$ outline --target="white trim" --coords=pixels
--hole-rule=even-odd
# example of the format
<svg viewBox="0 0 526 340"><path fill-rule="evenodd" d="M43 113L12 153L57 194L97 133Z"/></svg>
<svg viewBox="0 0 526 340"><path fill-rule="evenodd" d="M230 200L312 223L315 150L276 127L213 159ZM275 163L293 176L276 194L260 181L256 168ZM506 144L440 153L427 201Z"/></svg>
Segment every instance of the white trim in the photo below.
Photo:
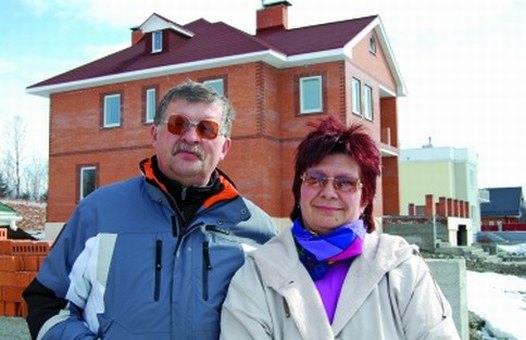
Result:
<svg viewBox="0 0 526 340"><path fill-rule="evenodd" d="M393 91L381 84L377 87L379 87L379 92L380 98L384 97L383 94L384 93L385 93L390 97L395 97L396 95Z"/></svg>
<svg viewBox="0 0 526 340"><path fill-rule="evenodd" d="M398 152L388 149L380 147L380 149L379 147L382 156L398 156L399 154Z"/></svg>
<svg viewBox="0 0 526 340"><path fill-rule="evenodd" d="M213 84L218 83L220 83L222 87L222 92L220 93L216 90L220 95L224 96L225 88L224 89L225 83L224 85L224 80L221 76L220 78L217 78L207 79L202 82L203 84L211 87L214 89L216 89Z"/></svg>
<svg viewBox="0 0 526 340"><path fill-rule="evenodd" d="M146 89L145 94L145 122L148 123L152 123L154 120L157 103L156 104L157 90L155 87L151 87ZM153 105L152 109L153 109L152 115L150 118L148 114L149 113L149 109L152 104L151 100L153 100ZM153 98L150 98L150 97L153 91Z"/></svg>
<svg viewBox="0 0 526 340"><path fill-rule="evenodd" d="M145 22L138 27L144 34L159 30L170 29L190 38L194 36L194 33L177 24L173 22L168 21L160 17L156 14L152 14Z"/></svg>
<svg viewBox="0 0 526 340"><path fill-rule="evenodd" d="M300 114L304 114L315 113L323 112L323 77L320 75L316 75L312 76L299 77L299 88ZM315 79L319 81L319 94L318 92L319 98L320 106L316 108L310 109L304 109L303 86L303 81L313 80Z"/></svg>
<svg viewBox="0 0 526 340"><path fill-rule="evenodd" d="M392 51L387 39L381 20L378 18L373 21L356 36L341 48L323 51L293 55L289 57L272 49L244 54L189 62L152 68L81 80L51 85L34 87L26 89L26 93L47 97L53 93L83 89L102 85L150 78L207 69L261 61L279 69L343 60L352 59L352 48L372 30L376 30L378 41L384 50L389 65L393 73L397 87L396 92L397 96L406 96L406 88L400 73Z"/></svg>
<svg viewBox="0 0 526 340"><path fill-rule="evenodd" d="M84 188L85 190L83 183L84 185L84 172L89 170L93 170L95 177L95 188L93 189L96 189L96 183L97 167L95 166L81 166L80 169L80 176L79 180L80 182L79 189L80 187L79 194L79 200L81 200L87 196L88 195L84 195Z"/></svg>
<svg viewBox="0 0 526 340"><path fill-rule="evenodd" d="M114 94L110 94L104 95L103 101L104 100L103 106L104 104L103 111L103 118L102 127L104 128L108 128L120 126L121 122L121 114L122 116L121 108L122 106L121 97L122 96L118 93ZM116 97L119 101L119 118L117 123L113 123L107 124L108 105L109 100Z"/></svg>
<svg viewBox="0 0 526 340"><path fill-rule="evenodd" d="M152 54L159 53L163 51L163 32L160 30L155 30L157 31L153 31L150 33L148 34L151 34L151 50ZM159 46L157 46L156 42L156 37L160 38L159 39Z"/></svg>

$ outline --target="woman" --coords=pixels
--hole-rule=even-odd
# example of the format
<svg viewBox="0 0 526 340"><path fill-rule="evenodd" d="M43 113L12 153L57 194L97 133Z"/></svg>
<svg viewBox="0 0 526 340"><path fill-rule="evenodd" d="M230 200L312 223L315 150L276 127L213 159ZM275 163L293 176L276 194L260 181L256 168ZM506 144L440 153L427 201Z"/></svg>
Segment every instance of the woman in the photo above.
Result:
<svg viewBox="0 0 526 340"><path fill-rule="evenodd" d="M408 244L400 237L376 233L372 213L377 179L380 174L380 154L371 137L358 124L348 128L335 118L331 117L325 120L301 142L297 150L293 186L295 205L291 213L292 227L249 255L244 265L234 276L222 310L221 339L390 339L459 339L452 318L450 306L434 281L425 262L417 254L417 248Z"/></svg>

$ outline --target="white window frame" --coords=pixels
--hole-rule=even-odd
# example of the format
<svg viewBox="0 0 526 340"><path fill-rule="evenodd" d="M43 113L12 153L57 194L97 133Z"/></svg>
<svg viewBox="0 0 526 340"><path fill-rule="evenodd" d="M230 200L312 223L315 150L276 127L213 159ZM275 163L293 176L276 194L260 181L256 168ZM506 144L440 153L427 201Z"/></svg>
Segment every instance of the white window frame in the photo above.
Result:
<svg viewBox="0 0 526 340"><path fill-rule="evenodd" d="M96 178L97 172L97 167L95 166L81 166L79 172L80 170L80 176L79 181L80 179L79 188L79 200L81 200L91 193L92 192L97 188ZM88 171L93 171L93 188L90 192L86 193L87 189L84 185L85 172L87 172Z"/></svg>
<svg viewBox="0 0 526 340"><path fill-rule="evenodd" d="M361 99L362 101L361 86L361 82L358 78L352 77L351 86L352 90L352 112L357 115L361 116L362 114L362 106Z"/></svg>
<svg viewBox="0 0 526 340"><path fill-rule="evenodd" d="M162 31L154 31L151 33L152 43L152 47L151 45L152 51L152 53L158 53L162 52L163 46L163 38Z"/></svg>
<svg viewBox="0 0 526 340"><path fill-rule="evenodd" d="M104 98L104 102L103 123L103 127L106 128L120 126L121 122L121 95L119 94L111 94L109 95L105 95ZM118 117L117 122L108 122L108 119L111 112L109 111L111 110L110 101L114 100L117 99L118 101L118 111L117 113Z"/></svg>
<svg viewBox="0 0 526 340"><path fill-rule="evenodd" d="M152 123L154 120L156 109L156 88L147 88L145 92L145 122L148 123Z"/></svg>
<svg viewBox="0 0 526 340"><path fill-rule="evenodd" d="M217 92L222 96L224 96L225 90L224 85L225 87L225 83L223 78L217 78L213 79L209 79L205 80L202 82L203 84L213 88ZM218 86L216 85L220 84L220 90Z"/></svg>
<svg viewBox="0 0 526 340"><path fill-rule="evenodd" d="M364 106L363 110L364 118L369 120L372 121L373 119L374 104L373 101L373 89L370 85L364 84Z"/></svg>
<svg viewBox="0 0 526 340"><path fill-rule="evenodd" d="M300 114L318 113L323 112L323 80L321 75L317 75L315 76L301 77L299 80L299 94ZM305 106L305 102L304 102L306 90L303 85L312 80L318 80L318 87L316 95L317 95L319 99L319 104L317 107L307 108Z"/></svg>
<svg viewBox="0 0 526 340"><path fill-rule="evenodd" d="M375 37L372 33L369 39L369 52L373 54L374 55L376 55L377 51L377 42Z"/></svg>

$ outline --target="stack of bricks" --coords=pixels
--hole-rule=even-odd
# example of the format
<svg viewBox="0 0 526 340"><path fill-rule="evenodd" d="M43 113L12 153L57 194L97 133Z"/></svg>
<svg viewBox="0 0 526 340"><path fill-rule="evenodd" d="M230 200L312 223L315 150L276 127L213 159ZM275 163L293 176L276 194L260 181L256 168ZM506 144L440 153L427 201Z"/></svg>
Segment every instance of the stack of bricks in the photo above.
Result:
<svg viewBox="0 0 526 340"><path fill-rule="evenodd" d="M7 239L7 228L0 228L0 316L19 317L27 317L27 307L22 297L22 292L33 279L36 275L43 261L49 250L50 243L46 241L18 240Z"/></svg>

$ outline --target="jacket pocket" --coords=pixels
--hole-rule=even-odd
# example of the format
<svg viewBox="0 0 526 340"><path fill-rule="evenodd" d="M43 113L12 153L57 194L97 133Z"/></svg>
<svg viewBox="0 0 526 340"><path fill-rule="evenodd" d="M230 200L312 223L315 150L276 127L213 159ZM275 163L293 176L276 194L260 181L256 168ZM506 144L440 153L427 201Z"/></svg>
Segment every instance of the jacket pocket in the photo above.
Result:
<svg viewBox="0 0 526 340"><path fill-rule="evenodd" d="M212 268L210 259L209 242L205 240L202 244L202 292L203 300L207 301L208 300L209 288L209 272Z"/></svg>
<svg viewBox="0 0 526 340"><path fill-rule="evenodd" d="M156 240L155 254L154 273L154 292L153 296L155 302L159 300L160 290L161 279L162 259L162 240Z"/></svg>

